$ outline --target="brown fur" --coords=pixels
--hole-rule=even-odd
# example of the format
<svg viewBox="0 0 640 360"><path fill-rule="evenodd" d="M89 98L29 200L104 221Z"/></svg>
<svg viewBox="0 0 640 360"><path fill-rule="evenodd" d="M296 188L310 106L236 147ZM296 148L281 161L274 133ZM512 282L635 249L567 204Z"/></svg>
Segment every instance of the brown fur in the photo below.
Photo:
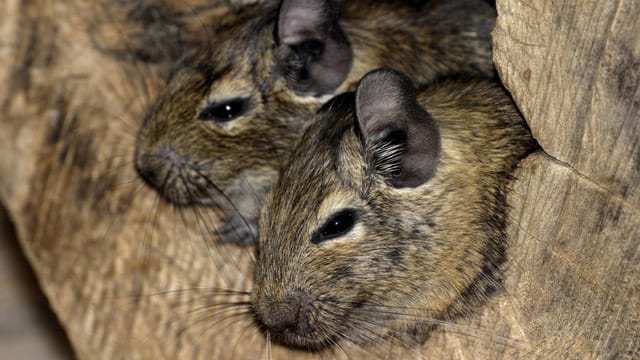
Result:
<svg viewBox="0 0 640 360"><path fill-rule="evenodd" d="M372 148L364 144L362 131L355 123L353 95L342 95L325 106L308 127L293 151L292 158L264 205L260 217L260 234L252 300L255 312L263 327L274 339L303 348L322 348L343 340L359 343L376 342L392 334L406 344L424 341L428 332L437 322L470 311L499 285L499 269L504 257L506 210L504 196L510 173L520 159L533 150L536 144L510 98L499 84L482 80L444 80L419 91L418 101L433 119L439 131L441 147L435 175L420 187L396 188L376 168ZM341 237L317 244L312 243L313 234L336 213L346 208L355 210L359 217L352 229Z"/></svg>
<svg viewBox="0 0 640 360"><path fill-rule="evenodd" d="M224 240L240 238L240 242L253 242L257 204L275 180L280 161L288 156L290 147L302 130L305 121L322 103L322 98L297 96L275 69L273 28L277 13L276 4L258 4L246 7L228 17L216 30L205 48L182 62L145 120L137 140L136 161L138 169L167 199L176 204L217 204L227 215L227 226L220 231ZM406 3L385 1L380 2L346 1L341 3L341 25L353 47L353 63L347 78L333 93L350 90L368 70L384 66L392 67L411 75L417 82L429 81L443 72L466 72L493 73L490 44L490 32L494 24L495 10L482 1L462 0L452 2L437 0L418 6ZM198 119L198 114L209 104L237 97L248 97L249 108L244 115L223 124Z"/></svg>

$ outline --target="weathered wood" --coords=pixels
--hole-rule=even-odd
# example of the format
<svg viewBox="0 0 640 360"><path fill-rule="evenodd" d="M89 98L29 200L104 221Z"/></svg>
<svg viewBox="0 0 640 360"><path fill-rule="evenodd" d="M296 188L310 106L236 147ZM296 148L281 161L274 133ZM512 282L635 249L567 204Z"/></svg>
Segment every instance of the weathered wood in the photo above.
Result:
<svg viewBox="0 0 640 360"><path fill-rule="evenodd" d="M70 346L66 340L64 332L59 325L49 307L46 299L41 291L30 266L21 251L11 225L8 221L4 209L0 206L0 281L3 289L0 293L0 334L0 358L7 359L42 359L61 360L70 358L72 354Z"/></svg>
<svg viewBox="0 0 640 360"><path fill-rule="evenodd" d="M214 7L193 17L181 17L176 24L156 20L154 33L117 2L59 2L6 0L0 9L0 36L0 108L0 196L15 223L22 246L80 358L260 358L267 350L263 340L247 318L207 318L199 308L229 299L193 288L216 287L249 290L251 274L251 252L246 249L215 245L210 230L215 213L179 212L163 204L137 178L131 162L135 132L149 103L162 84L162 77L181 50L211 34L201 28L202 19L219 17L227 7ZM475 315L440 328L421 349L414 351L387 344L379 357L404 357L453 358L639 358L640 296L640 208L638 139L640 50L640 3L632 1L504 1L497 1L500 16L494 35L497 68L546 153L527 159L518 172L510 198L512 206L510 229L512 242L503 290ZM187 2L147 1L168 14L204 1ZM302 356L299 352L273 347L273 358ZM364 352L348 348L350 358L359 358ZM182 36L168 36L177 30Z"/></svg>
<svg viewBox="0 0 640 360"><path fill-rule="evenodd" d="M515 321L531 344L540 343L538 354L550 352L561 358L637 358L640 354L638 339L640 333L640 102L640 1L615 0L611 1L497 1L499 16L494 35L494 56L501 79L511 92L528 122L534 135L549 156L536 159L527 172L522 172L512 203L522 211L517 220L508 288L520 304Z"/></svg>
<svg viewBox="0 0 640 360"><path fill-rule="evenodd" d="M589 1L530 1L507 0L498 2L499 19L494 33L494 55L502 81L511 91L537 139L548 154L574 168L579 173L637 209L640 202L640 120L640 23L636 20L640 12L640 2L633 0Z"/></svg>
<svg viewBox="0 0 640 360"><path fill-rule="evenodd" d="M486 341L481 338L471 339L461 349L460 358L537 358L546 359L637 358L640 350L637 343L640 315L640 277L638 271L640 227L640 212L623 200L612 197L598 185L579 175L571 168L542 154L525 159L516 175L518 178L509 199L513 205L510 232L512 238L504 291L485 308L481 316L470 321L479 328L488 329L508 338L503 340L495 336ZM443 353L451 350L442 346Z"/></svg>

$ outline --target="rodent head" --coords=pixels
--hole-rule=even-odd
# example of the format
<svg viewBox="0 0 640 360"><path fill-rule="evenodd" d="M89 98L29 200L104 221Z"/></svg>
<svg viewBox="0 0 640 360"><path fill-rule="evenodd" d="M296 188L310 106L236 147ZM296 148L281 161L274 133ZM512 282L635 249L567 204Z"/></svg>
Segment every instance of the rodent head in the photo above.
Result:
<svg viewBox="0 0 640 360"><path fill-rule="evenodd" d="M351 47L337 23L339 15L335 1L284 1L279 8L272 5L258 4L245 7L217 28L211 43L188 57L180 64L146 118L138 136L135 158L138 172L170 201L180 205L213 203L251 210L262 193L268 189L276 177L279 159L286 158L291 144L301 130L303 123L322 103L318 96L334 91L343 81L350 69L352 57Z"/></svg>
<svg viewBox="0 0 640 360"><path fill-rule="evenodd" d="M256 319L272 337L286 344L317 350L343 340L358 343L375 342L390 336L415 338L419 343L434 321L466 311L462 304L485 295L484 285L495 285L497 269L502 261L504 206L501 191L504 187L505 175L531 146L531 139L511 101L499 86L489 82L476 81L436 84L417 98L409 79L396 72L378 69L364 77L354 94L341 95L324 106L298 142L289 163L262 207L252 301Z"/></svg>

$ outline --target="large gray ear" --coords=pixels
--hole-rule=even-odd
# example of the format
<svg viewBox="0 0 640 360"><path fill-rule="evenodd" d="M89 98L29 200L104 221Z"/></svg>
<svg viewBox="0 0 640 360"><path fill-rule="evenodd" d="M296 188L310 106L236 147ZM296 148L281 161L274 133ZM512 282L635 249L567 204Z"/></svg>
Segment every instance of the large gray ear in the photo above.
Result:
<svg viewBox="0 0 640 360"><path fill-rule="evenodd" d="M388 178L389 182L396 187L416 187L426 182L435 174L440 150L440 138L438 128L428 113L417 101L415 89L410 79L401 73L386 69L379 69L366 74L360 81L356 90L356 115L367 153L366 156L375 170Z"/></svg>
<svg viewBox="0 0 640 360"><path fill-rule="evenodd" d="M351 67L353 55L351 46L346 36L338 24L339 16L339 8L335 0L283 0L280 6L277 25L276 40L277 47L274 52L277 69L283 74L292 90L300 95L309 95L318 96L332 93L345 79Z"/></svg>

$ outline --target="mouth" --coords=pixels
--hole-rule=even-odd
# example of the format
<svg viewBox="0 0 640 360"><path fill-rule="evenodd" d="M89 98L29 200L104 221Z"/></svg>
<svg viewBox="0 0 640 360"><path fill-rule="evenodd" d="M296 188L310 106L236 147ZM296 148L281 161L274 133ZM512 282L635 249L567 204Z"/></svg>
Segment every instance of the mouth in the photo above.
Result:
<svg viewBox="0 0 640 360"><path fill-rule="evenodd" d="M255 321L266 336L273 341L294 349L302 350L313 353L321 352L334 347L343 342L354 344L359 346L377 343L381 340L388 337L388 332L381 327L375 325L357 311L364 306L366 301L359 301L351 303L352 308L332 308L328 303L336 302L325 299L325 306L317 304L311 307L316 309L317 313L307 315L308 319L313 319L312 323L298 324L294 327L283 329L276 329L270 328L262 322L259 315L254 316Z"/></svg>
<svg viewBox="0 0 640 360"><path fill-rule="evenodd" d="M267 330L265 331L273 341L279 343L288 347L314 353L320 352L335 347L340 343L346 342L358 346L367 346L377 344L389 338L389 330L366 323L362 327L354 326L349 326L329 332L316 331L304 334L285 332L278 333ZM333 328L335 325L328 325L327 328ZM337 324L338 328L345 324ZM344 319L348 322L350 320Z"/></svg>
<svg viewBox="0 0 640 360"><path fill-rule="evenodd" d="M184 166L178 167L159 160L157 157L152 157L148 156L144 161L137 159L135 164L137 173L144 182L155 190L165 200L175 206L204 205L210 205L214 203L214 197L209 194L208 186L205 182L192 178L189 171Z"/></svg>
<svg viewBox="0 0 640 360"><path fill-rule="evenodd" d="M179 207L185 207L197 205L211 206L217 203L212 195L208 194L197 186L190 183L189 179L185 179L181 176L175 176L174 181L165 184L160 188L155 187L164 199L173 205Z"/></svg>
<svg viewBox="0 0 640 360"><path fill-rule="evenodd" d="M313 353L321 352L334 346L339 340L336 336L328 336L324 337L317 333L303 335L285 332L281 333L277 333L266 330L266 332L271 340L291 348L302 350Z"/></svg>

